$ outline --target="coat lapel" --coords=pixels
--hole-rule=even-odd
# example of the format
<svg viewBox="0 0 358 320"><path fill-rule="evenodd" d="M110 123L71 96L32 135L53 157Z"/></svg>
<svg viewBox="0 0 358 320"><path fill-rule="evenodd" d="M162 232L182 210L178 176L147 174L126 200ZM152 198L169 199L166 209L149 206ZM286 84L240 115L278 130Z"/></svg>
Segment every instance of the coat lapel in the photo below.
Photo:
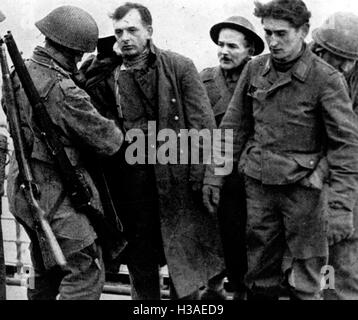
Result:
<svg viewBox="0 0 358 320"><path fill-rule="evenodd" d="M227 108L232 97L232 94L227 86L224 76L219 66L215 69L214 76L214 81L219 91L220 95L220 97L216 104L213 107L213 111L215 116L217 116L226 112Z"/></svg>
<svg viewBox="0 0 358 320"><path fill-rule="evenodd" d="M268 59L265 66L263 70L262 76L263 82L264 82L268 83L268 87L266 90L267 94L270 94L279 88L291 82L292 81L292 77L291 72L287 72L284 76L280 78L274 68L272 67L270 58Z"/></svg>
<svg viewBox="0 0 358 320"><path fill-rule="evenodd" d="M138 84L146 100L151 106L151 107L155 107L155 101L153 101L153 96L155 97L156 92L154 87L152 86L156 86L156 69L151 67L150 66L148 70L143 69L135 71L135 77Z"/></svg>
<svg viewBox="0 0 358 320"><path fill-rule="evenodd" d="M172 84L168 80L163 67L162 63L160 59L158 59L157 64L156 71L157 69L157 93L158 101L157 99L158 107L158 116L159 124L160 128L157 129L165 128L168 121L168 107L169 109L168 102L168 95L163 93L168 93L172 91Z"/></svg>

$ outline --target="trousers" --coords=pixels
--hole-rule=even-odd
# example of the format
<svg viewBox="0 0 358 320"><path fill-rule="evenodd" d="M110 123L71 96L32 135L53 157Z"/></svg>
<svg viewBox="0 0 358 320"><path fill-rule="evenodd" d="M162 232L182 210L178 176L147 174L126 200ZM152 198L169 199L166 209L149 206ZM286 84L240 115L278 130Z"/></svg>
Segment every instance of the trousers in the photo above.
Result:
<svg viewBox="0 0 358 320"><path fill-rule="evenodd" d="M99 300L102 292L105 281L105 269L102 257L102 251L100 246L94 242L93 244L78 251L73 252L66 257L67 264L64 270L56 266L48 270L45 269L42 260L42 256L36 235L33 231L25 227L31 241L30 251L33 268L33 277L30 281L27 295L29 300ZM69 246L72 239L61 239L59 242L60 247L64 245Z"/></svg>
<svg viewBox="0 0 358 320"><path fill-rule="evenodd" d="M246 176L245 181L247 200L247 235L248 271L245 277L245 282L248 288L255 294L278 297L284 287L284 283L288 280L290 293L297 299L320 299L321 281L322 277L321 271L327 263L328 249L323 205L325 200L322 195L325 194L320 190L306 187L298 183L282 186L263 185L260 181Z"/></svg>
<svg viewBox="0 0 358 320"><path fill-rule="evenodd" d="M358 300L358 239L355 235L352 239L344 240L334 245L329 247L329 260L328 264L333 267L334 272L333 281L331 284L331 278L327 275L327 286L323 292L323 296L325 300Z"/></svg>
<svg viewBox="0 0 358 320"><path fill-rule="evenodd" d="M215 291L221 290L223 278L226 275L232 290L236 296L244 296L246 290L244 282L244 277L247 271L246 235L245 231L247 218L246 201L244 177L236 168L225 180L220 197L220 204L218 208L218 219L223 247L226 270L225 274L221 274L210 280L208 284L209 288Z"/></svg>

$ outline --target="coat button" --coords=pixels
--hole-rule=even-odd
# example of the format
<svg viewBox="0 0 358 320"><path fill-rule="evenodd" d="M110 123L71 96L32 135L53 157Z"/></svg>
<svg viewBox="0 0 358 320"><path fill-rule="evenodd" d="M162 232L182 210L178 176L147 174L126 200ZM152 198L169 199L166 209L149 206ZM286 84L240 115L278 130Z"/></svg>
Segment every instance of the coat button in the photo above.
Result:
<svg viewBox="0 0 358 320"><path fill-rule="evenodd" d="M175 116L174 118L176 122L177 121L179 120L179 116Z"/></svg>
<svg viewBox="0 0 358 320"><path fill-rule="evenodd" d="M177 100L174 98L172 99L171 100L172 103L176 103Z"/></svg>

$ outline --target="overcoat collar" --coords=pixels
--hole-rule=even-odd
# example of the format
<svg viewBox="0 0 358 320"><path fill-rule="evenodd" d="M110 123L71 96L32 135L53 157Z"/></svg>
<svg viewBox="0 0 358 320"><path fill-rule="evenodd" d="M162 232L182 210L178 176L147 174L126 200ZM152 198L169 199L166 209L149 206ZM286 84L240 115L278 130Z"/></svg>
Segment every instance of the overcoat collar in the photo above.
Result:
<svg viewBox="0 0 358 320"><path fill-rule="evenodd" d="M313 54L310 49L307 45L301 57L292 68L291 71L292 76L296 77L296 78L302 82L304 82L307 78L310 69L312 65L313 58ZM276 78L276 72L274 68L271 55L269 55L269 57L266 62L265 66L262 72L262 76L267 78L272 84Z"/></svg>

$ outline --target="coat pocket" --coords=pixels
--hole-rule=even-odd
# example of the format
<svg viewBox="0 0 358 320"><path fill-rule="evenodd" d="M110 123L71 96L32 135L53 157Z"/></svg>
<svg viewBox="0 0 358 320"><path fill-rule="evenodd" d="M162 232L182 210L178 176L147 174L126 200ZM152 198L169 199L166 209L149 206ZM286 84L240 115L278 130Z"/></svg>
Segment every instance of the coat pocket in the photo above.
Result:
<svg viewBox="0 0 358 320"><path fill-rule="evenodd" d="M311 173L299 181L299 184L306 187L319 190L322 190L328 175L328 169L329 171L328 164L326 158L322 158L320 153L316 155L312 155L308 157L306 155L302 156L303 155L296 156L296 162L301 166L308 169L312 169Z"/></svg>

